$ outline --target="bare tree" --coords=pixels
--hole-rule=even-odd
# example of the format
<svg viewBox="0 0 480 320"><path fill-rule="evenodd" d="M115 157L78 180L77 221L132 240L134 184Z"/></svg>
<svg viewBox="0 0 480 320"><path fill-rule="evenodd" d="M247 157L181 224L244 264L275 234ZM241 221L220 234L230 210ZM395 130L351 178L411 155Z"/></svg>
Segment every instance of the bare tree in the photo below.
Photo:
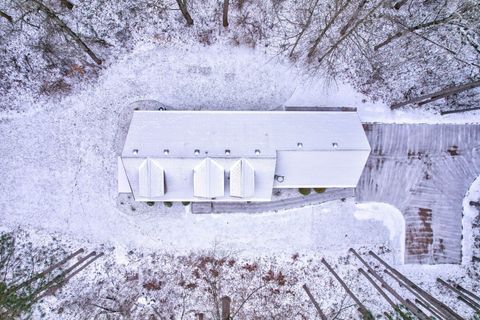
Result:
<svg viewBox="0 0 480 320"><path fill-rule="evenodd" d="M302 24L301 28L299 33L297 34L296 39L290 51L289 56L292 57L298 44L302 38L307 29L309 28L312 22L312 18L318 4L319 0L314 0L316 1L311 2L307 11L307 17L305 23Z"/></svg>
<svg viewBox="0 0 480 320"><path fill-rule="evenodd" d="M362 0L358 5L353 14L349 19L347 23L344 25L340 31L340 35L344 35L347 31L353 24L356 20L357 21L360 14L360 13L367 2L367 0Z"/></svg>
<svg viewBox="0 0 480 320"><path fill-rule="evenodd" d="M39 0L31 0L37 4L39 10L43 11L49 18L53 20L60 29L70 36L85 53L90 56L95 63L99 65L102 64L102 60L97 57L95 53L91 50L79 36L74 32L56 15L54 11L53 11L45 5Z"/></svg>
<svg viewBox="0 0 480 320"><path fill-rule="evenodd" d="M321 62L322 61L336 50L343 41L349 36L361 25L383 4L384 0L380 0L360 19L358 19L348 31L349 32L344 32L330 47L318 60Z"/></svg>

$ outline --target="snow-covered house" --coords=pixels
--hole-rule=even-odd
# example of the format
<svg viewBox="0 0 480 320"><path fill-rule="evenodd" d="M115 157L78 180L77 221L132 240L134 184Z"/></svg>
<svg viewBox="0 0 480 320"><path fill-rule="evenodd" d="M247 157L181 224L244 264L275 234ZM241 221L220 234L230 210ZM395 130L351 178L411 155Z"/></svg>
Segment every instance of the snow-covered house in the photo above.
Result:
<svg viewBox="0 0 480 320"><path fill-rule="evenodd" d="M132 193L136 201L270 201L273 188L326 187L355 187L359 179L370 152L370 147L361 123L356 112L313 111L279 111L263 112L249 111L245 112L229 111L134 111L122 153L118 160L118 193Z"/></svg>

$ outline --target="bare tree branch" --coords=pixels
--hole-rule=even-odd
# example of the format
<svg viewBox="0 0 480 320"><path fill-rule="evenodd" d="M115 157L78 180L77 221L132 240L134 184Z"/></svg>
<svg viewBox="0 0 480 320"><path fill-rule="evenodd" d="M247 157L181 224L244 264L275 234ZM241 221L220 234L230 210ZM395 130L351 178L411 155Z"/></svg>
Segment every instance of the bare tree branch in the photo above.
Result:
<svg viewBox="0 0 480 320"><path fill-rule="evenodd" d="M44 5L41 1L37 0L31 0L37 4L39 9L42 11L51 19L66 33L79 45L82 50L92 58L98 65L102 64L102 60L98 58L92 50L84 43L82 39L65 24L51 9Z"/></svg>
<svg viewBox="0 0 480 320"><path fill-rule="evenodd" d="M315 0L308 10L308 16L306 21L300 32L297 37L295 42L289 54L290 58L292 56L298 44L304 33L309 27L311 23L313 15L314 12L319 1L320 0Z"/></svg>
<svg viewBox="0 0 480 320"><path fill-rule="evenodd" d="M362 0L357 7L354 13L345 25L340 31L340 35L344 35L351 26L358 18L360 14L361 11L367 2L367 0Z"/></svg>
<svg viewBox="0 0 480 320"><path fill-rule="evenodd" d="M435 19L431 21L424 23L419 24L411 27L404 27L403 30L396 33L390 36L385 40L379 44L374 46L375 52L384 46L410 32L414 32L418 30L426 29L432 27L447 23L458 16L464 9L463 10L455 12L441 19ZM391 18L389 19L397 22L396 19Z"/></svg>
<svg viewBox="0 0 480 320"><path fill-rule="evenodd" d="M341 13L347 8L350 2L351 1L347 1L337 9L331 18L327 23L325 27L324 27L319 35L315 40L312 46L309 51L308 55L306 55L310 58L314 55L317 48L317 47L323 38L326 33L330 28L336 20Z"/></svg>
<svg viewBox="0 0 480 320"><path fill-rule="evenodd" d="M341 36L319 59L319 61L322 61L334 51L346 38L362 24L363 24L368 17L374 12L383 4L384 0L380 0L363 18L358 20L349 31Z"/></svg>

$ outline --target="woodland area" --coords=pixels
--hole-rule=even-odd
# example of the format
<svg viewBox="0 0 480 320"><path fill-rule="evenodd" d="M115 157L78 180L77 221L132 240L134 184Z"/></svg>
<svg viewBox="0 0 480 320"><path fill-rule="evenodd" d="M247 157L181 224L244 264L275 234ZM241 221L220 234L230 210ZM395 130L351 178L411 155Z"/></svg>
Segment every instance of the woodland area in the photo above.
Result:
<svg viewBox="0 0 480 320"><path fill-rule="evenodd" d="M140 43L149 42L162 47L199 43L207 46L217 43L233 46L254 47L295 63L306 75L321 75L332 81L340 80L349 82L372 99L381 99L396 108L414 105L421 108L435 108L447 112L478 107L478 95L480 60L480 4L479 0L432 1L390 0L356 1L280 0L262 1L240 0L209 1L165 0L119 1L94 0L88 1L58 0L5 0L0 3L0 109L21 111L14 98L24 93L35 99L49 99L67 94L80 85L94 82L103 69ZM426 95L424 100L411 100Z"/></svg>
<svg viewBox="0 0 480 320"><path fill-rule="evenodd" d="M480 297L470 289L474 284L465 279L452 280L437 278L436 288L415 283L407 276L384 260L382 256L389 253L388 248L380 247L374 249L378 254L366 249L356 250L350 249L348 255L337 258L304 257L298 253L283 259L270 260L263 258L252 260L241 258L233 254L212 251L176 256L172 254L128 252L128 264L112 260L112 248L104 247L105 254L82 248L76 250L53 237L41 245L35 245L25 232L17 230L9 233L2 233L0 239L0 319L26 318L101 319L213 319L221 320L242 319L364 319L369 320L381 317L388 319L465 319L464 312L458 313L458 307L467 308L472 320L478 320L480 315ZM478 270L472 266L470 278L478 277Z"/></svg>

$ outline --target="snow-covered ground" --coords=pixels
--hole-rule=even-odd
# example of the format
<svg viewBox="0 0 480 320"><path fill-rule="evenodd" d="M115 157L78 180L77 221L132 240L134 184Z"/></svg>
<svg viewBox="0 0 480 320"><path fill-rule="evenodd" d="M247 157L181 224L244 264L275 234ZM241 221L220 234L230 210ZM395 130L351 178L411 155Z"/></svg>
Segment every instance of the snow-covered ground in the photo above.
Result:
<svg viewBox="0 0 480 320"><path fill-rule="evenodd" d="M444 123L455 123L459 124L468 123L480 123L480 111L470 111L472 112L443 115L423 108L414 107L398 110L391 110L389 106L380 101L372 101L357 91L349 83L335 83L327 82L322 79L308 79L300 82L296 87L293 94L285 104L293 106L319 106L356 107L361 120L363 122L396 123L425 123L429 124Z"/></svg>
<svg viewBox="0 0 480 320"><path fill-rule="evenodd" d="M160 101L176 108L253 109L276 109L287 100L294 101L300 81L292 67L256 51L248 49L211 47L177 48L147 48L138 49L107 70L96 85L92 85L50 106L39 106L38 112L4 121L0 128L3 139L1 150L2 178L0 204L2 219L5 224L30 226L65 232L71 235L129 245L163 248L184 249L206 248L214 243L223 243L227 247L259 253L267 248L283 250L287 247L296 250L315 249L328 238L333 237L323 248L333 248L334 243L345 244L340 250L348 249L348 242L338 240L338 235L359 242L391 241L394 248L403 251L391 225L402 225L397 219L386 223L391 232L387 237L380 232L375 240L363 238L372 235L359 226L372 230L379 226L378 219L382 207L362 205L356 214L353 203L349 206L334 204L317 208L305 208L277 214L267 213L246 219L242 216L214 216L196 217L180 214L134 216L121 213L115 208L116 188L116 148L122 136L118 131L119 119L130 103L144 99ZM342 99L327 95L327 101L321 99L321 92L313 88L310 95L302 95L302 104L339 106L363 104L353 100L347 104ZM341 215L346 224L335 227L340 232L331 234L318 231L325 225L332 225ZM252 230L257 230L258 236L251 237ZM358 97L346 89L346 95ZM358 221L353 217L360 217L363 221ZM326 210L331 214L320 214Z"/></svg>
<svg viewBox="0 0 480 320"><path fill-rule="evenodd" d="M479 248L474 249L475 241L475 237L480 237L479 230L474 230L472 226L480 214L480 208L470 205L470 201L480 202L480 176L472 184L464 199L463 204L463 216L462 225L463 229L462 240L462 264L467 264L471 262L473 256L475 251L480 252Z"/></svg>
<svg viewBox="0 0 480 320"><path fill-rule="evenodd" d="M427 109L414 107L393 111L384 103L380 101L373 102L364 95L358 92L348 83L327 81L320 76L306 76L294 65L278 56L272 56L263 50L219 45L205 47L200 45L168 47L156 46L149 43L139 45L104 71L97 82L85 84L77 88L76 92L58 101L35 100L29 95L18 96L18 101L26 107L21 112L5 111L0 115L2 119L10 119L65 106L71 107L79 104L95 106L101 101L105 104L117 104L117 108L138 100L156 100L179 109L258 110L267 110L278 109L284 105L299 106L356 107L362 122L403 123L480 123L480 111L443 115Z"/></svg>
<svg viewBox="0 0 480 320"><path fill-rule="evenodd" d="M473 118L460 115L442 116L424 112L391 111L383 103L373 103L353 90L350 85L340 84L325 88L322 79L305 80L298 76L295 67L258 50L213 46L209 47L161 48L148 45L139 47L104 71L98 80L57 101L34 101L28 96L18 98L28 104L29 113L3 114L0 123L0 224L7 228L21 227L31 232L55 233L66 239L94 246L106 245L112 248L107 259L112 264L132 263L128 254L132 249L137 253L157 251L185 255L192 251L224 250L245 258L282 256L289 257L297 252L318 258L323 255L333 257L347 254L348 248L385 248L388 259L396 264L402 264L405 230L403 218L395 208L384 204L355 204L352 200L331 202L317 206L255 215L192 215L175 207L170 212L128 215L116 208L116 158L122 134L118 129L124 113L132 102L139 100L156 100L178 109L225 109L274 110L284 105L357 106L362 121L381 122L479 122L478 113L470 113ZM433 268L415 266L404 270L418 281L424 281L418 269L433 278L438 275L461 277L467 273L463 267ZM96 268L98 274L102 272L103 265Z"/></svg>

